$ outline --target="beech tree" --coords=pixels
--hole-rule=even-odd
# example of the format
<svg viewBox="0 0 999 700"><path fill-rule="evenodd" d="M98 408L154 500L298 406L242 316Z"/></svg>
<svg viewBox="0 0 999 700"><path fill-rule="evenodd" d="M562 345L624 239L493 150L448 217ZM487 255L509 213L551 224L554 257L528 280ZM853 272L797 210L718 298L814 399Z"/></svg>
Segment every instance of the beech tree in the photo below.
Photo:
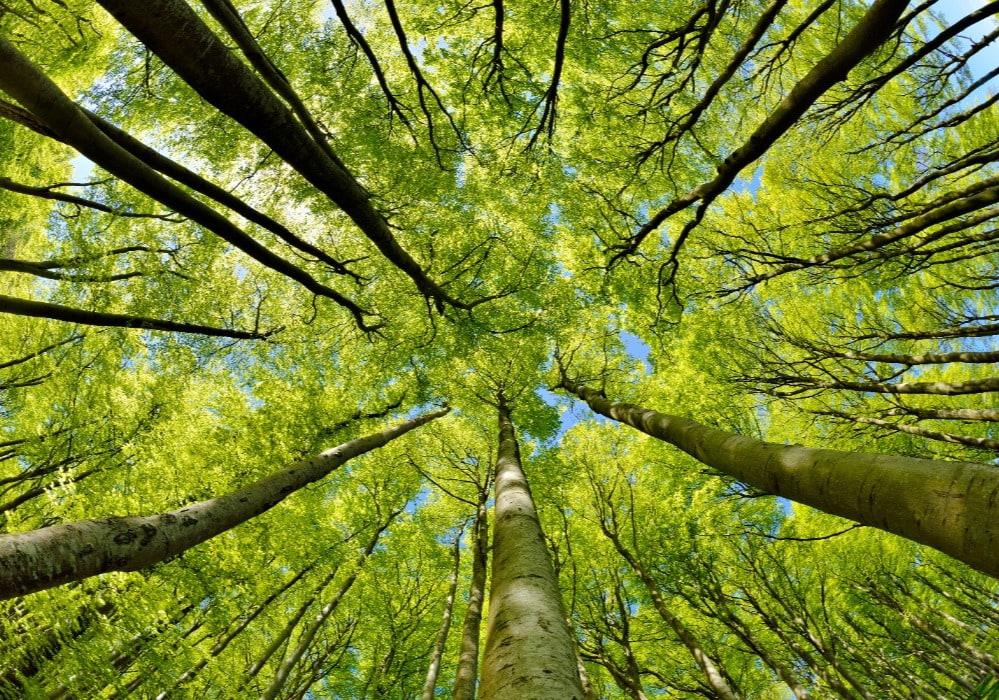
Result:
<svg viewBox="0 0 999 700"><path fill-rule="evenodd" d="M996 692L999 516L996 266L999 136L996 101L997 4L758 0L643 3L383 3L227 0L8 0L0 6L0 482L0 696L14 698L128 697L401 698L978 698Z"/></svg>

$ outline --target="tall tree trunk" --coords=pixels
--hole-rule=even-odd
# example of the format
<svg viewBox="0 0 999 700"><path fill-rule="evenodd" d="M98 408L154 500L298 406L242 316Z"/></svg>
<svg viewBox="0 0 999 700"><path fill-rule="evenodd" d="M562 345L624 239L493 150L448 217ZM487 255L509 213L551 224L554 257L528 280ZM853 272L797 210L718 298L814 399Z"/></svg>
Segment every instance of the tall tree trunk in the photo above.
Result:
<svg viewBox="0 0 999 700"><path fill-rule="evenodd" d="M475 521L473 527L472 550L472 571L469 589L469 599L463 623L461 645L452 694L453 700L474 700L476 688L479 642L483 601L485 592L488 551L488 524L486 504L488 492L488 479L480 492Z"/></svg>
<svg viewBox="0 0 999 700"><path fill-rule="evenodd" d="M101 0L101 5L204 99L239 123L265 143L315 187L337 204L388 259L411 278L426 297L434 300L441 312L445 303L457 304L436 282L432 281L416 260L401 246L384 216L374 208L369 194L323 142L314 140L295 115L249 67L244 64L183 0L158 0L145 2L141 7L123 0Z"/></svg>
<svg viewBox="0 0 999 700"><path fill-rule="evenodd" d="M935 548L991 576L999 577L999 471L993 465L939 461L901 456L846 452L775 444L715 429L685 418L660 413L635 405L611 401L597 392L563 377L560 387L576 395L597 412L671 444L709 466L756 488Z"/></svg>
<svg viewBox="0 0 999 700"><path fill-rule="evenodd" d="M23 533L0 536L0 599L11 598L109 571L131 571L144 568L185 551L270 509L301 488L326 476L349 459L382 446L393 439L447 413L448 409L442 409L407 421L389 429L353 440L304 460L224 496L192 504L182 509L151 516L114 516L57 525Z"/></svg>
<svg viewBox="0 0 999 700"><path fill-rule="evenodd" d="M715 617L729 628L746 646L752 652L784 682L797 700L810 700L811 695L788 665L778 658L754 632L752 627L730 607L729 599L714 578L708 582L702 582L701 594L712 600ZM692 604L696 603L688 597L688 601Z"/></svg>
<svg viewBox="0 0 999 700"><path fill-rule="evenodd" d="M480 697L484 700L516 700L550 698L564 700L582 700L583 692L576 664L573 641L560 598L558 584L520 458L507 404L501 392L498 397L499 441L495 480L495 505L492 576L486 646L482 667Z"/></svg>
<svg viewBox="0 0 999 700"><path fill-rule="evenodd" d="M584 660L580 652L579 646L575 645L575 652L577 669L584 692L583 700L600 700L593 686L586 669ZM570 623L570 630L572 626Z"/></svg>
<svg viewBox="0 0 999 700"><path fill-rule="evenodd" d="M449 580L449 586L444 608L442 621L433 650L421 696L421 700L433 700L438 675L452 620L453 607L458 583L460 566L460 551L463 528L455 538L453 554L453 565Z"/></svg>

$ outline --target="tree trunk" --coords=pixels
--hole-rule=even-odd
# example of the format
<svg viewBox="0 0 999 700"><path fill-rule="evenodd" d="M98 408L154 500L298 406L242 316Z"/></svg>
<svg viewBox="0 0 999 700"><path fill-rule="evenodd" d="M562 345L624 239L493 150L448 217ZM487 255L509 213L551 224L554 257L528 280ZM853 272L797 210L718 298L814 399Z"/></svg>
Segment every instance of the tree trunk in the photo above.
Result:
<svg viewBox="0 0 999 700"><path fill-rule="evenodd" d="M992 465L807 448L795 445L779 445L707 427L692 420L656 412L639 406L610 401L595 391L563 377L560 387L580 397L597 413L629 425L649 435L669 443L711 467L759 489L865 525L876 527L937 549L991 576L999 577L999 471Z"/></svg>
<svg viewBox="0 0 999 700"><path fill-rule="evenodd" d="M810 71L797 82L742 145L730 153L718 167L715 178L698 186L684 195L675 199L657 213L621 246L621 250L614 259L635 253L642 241L668 218L698 201L709 204L733 183L741 171L764 155L773 144L795 124L816 101L832 86L846 78L856 65L890 37L895 25L908 3L904 0L875 0L860 20L833 49L814 65ZM685 236L691 230L689 224L676 239L671 257L674 261Z"/></svg>
<svg viewBox="0 0 999 700"><path fill-rule="evenodd" d="M421 696L421 700L433 700L438 675L452 620L453 606L459 577L461 540L463 532L459 531L455 539L453 554L453 565L449 580L449 586L444 608L442 621L433 650Z"/></svg>
<svg viewBox="0 0 999 700"><path fill-rule="evenodd" d="M455 303L442 288L430 279L422 268L398 242L386 220L372 205L370 196L338 159L307 133L293 113L211 30L186 3L179 0L155 0L138 6L123 0L101 0L100 4L147 47L180 76L191 88L220 111L230 116L265 143L315 187L339 206L390 261L411 278L426 297L434 299L441 311L445 302Z"/></svg>
<svg viewBox="0 0 999 700"><path fill-rule="evenodd" d="M365 311L335 290L319 282L301 267L286 260L240 229L219 212L164 178L152 168L113 141L95 125L82 109L65 95L57 85L10 42L0 35L0 88L18 101L36 117L50 127L59 140L71 146L109 172L165 206L201 225L262 264L298 282L315 294L332 299L352 313L362 330L372 330L363 321ZM204 66L209 59L203 56L200 60ZM151 9L143 6L143 14Z"/></svg>
<svg viewBox="0 0 999 700"><path fill-rule="evenodd" d="M469 600L463 623L461 645L452 694L453 700L475 700L479 642L482 610L485 591L488 550L488 525L486 505L487 489L480 492L477 513L473 527L472 550L472 571L469 589Z"/></svg>
<svg viewBox="0 0 999 700"><path fill-rule="evenodd" d="M285 622L280 631L272 635L267 646L248 667L243 676L240 691L247 685L249 680L257 676L263 669L267 663L288 641L310 608L335 578L340 568L334 568L313 590L312 594L299 606L294 615Z"/></svg>
<svg viewBox="0 0 999 700"><path fill-rule="evenodd" d="M737 700L738 696L726 680L720 661L712 657L692 630L676 615L670 610L662 593L657 584L641 561L623 545L616 533L602 523L601 528L620 554L627 562L645 586L653 605L660 617L674 632L691 655L700 670L704 673L706 682L716 696L722 700Z"/></svg>
<svg viewBox="0 0 999 700"><path fill-rule="evenodd" d="M155 696L155 700L166 700L169 696L170 692L181 687L192 680L207 666L210 661L221 654L236 637L240 634L279 597L304 577L315 565L310 564L272 593L241 620L237 617L230 626L231 630L227 628L218 640L213 644L208 652L208 656L202 658L176 678L169 688L165 689Z"/></svg>
<svg viewBox="0 0 999 700"><path fill-rule="evenodd" d="M499 443L495 481L495 508L492 577L486 647L482 667L480 697L484 700L582 700L583 692L576 664L573 641L560 598L558 584L525 475L521 467L518 448L506 401L499 394Z"/></svg>
<svg viewBox="0 0 999 700"><path fill-rule="evenodd" d="M114 516L57 525L23 533L0 536L0 599L15 597L110 571L131 571L141 569L181 553L274 507L290 494L326 476L351 458L382 446L393 439L447 413L447 408L406 421L395 427L350 441L307 459L224 496L192 504L182 509L151 516Z"/></svg>

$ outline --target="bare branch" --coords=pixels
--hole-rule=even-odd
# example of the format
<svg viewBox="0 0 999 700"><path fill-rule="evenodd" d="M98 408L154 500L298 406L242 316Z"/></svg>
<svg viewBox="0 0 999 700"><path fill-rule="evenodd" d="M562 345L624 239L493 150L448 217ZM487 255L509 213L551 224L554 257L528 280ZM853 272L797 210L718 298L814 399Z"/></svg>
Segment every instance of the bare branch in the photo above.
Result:
<svg viewBox="0 0 999 700"><path fill-rule="evenodd" d="M280 328L264 333L242 331L122 314L93 312L51 303L27 300L0 294L0 313L50 319L85 325L110 327L134 328L203 335L213 337L221 337L259 340L268 338Z"/></svg>

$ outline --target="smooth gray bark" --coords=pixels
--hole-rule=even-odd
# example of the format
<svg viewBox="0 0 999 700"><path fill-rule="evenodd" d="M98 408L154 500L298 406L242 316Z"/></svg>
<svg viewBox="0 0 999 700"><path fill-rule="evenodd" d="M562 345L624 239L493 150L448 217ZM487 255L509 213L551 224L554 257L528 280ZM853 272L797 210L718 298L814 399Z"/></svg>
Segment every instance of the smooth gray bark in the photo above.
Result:
<svg viewBox="0 0 999 700"><path fill-rule="evenodd" d="M167 559L271 509L292 493L324 477L352 458L382 446L393 439L447 413L449 409L442 409L407 421L394 427L350 441L299 462L227 495L193 504L170 512L148 516L113 516L62 524L27 532L0 536L0 599L11 598L110 571L135 571Z"/></svg>
<svg viewBox="0 0 999 700"><path fill-rule="evenodd" d="M564 378L559 386L582 399L596 412L676 446L702 463L763 491L933 547L991 576L999 577L999 469L992 465L962 462L950 462L882 454L856 453L775 444L711 428L689 419L657 412L636 405L611 401L591 389Z"/></svg>
<svg viewBox="0 0 999 700"><path fill-rule="evenodd" d="M921 419L999 422L999 410L989 409L941 408L928 408L904 406L890 409L886 411L886 415L898 416L905 415L911 415Z"/></svg>
<svg viewBox="0 0 999 700"><path fill-rule="evenodd" d="M481 700L582 700L583 692L576 664L574 643L561 601L558 583L526 478L521 466L518 446L506 403L499 397L499 447L496 465L492 578L487 635L479 691Z"/></svg>

